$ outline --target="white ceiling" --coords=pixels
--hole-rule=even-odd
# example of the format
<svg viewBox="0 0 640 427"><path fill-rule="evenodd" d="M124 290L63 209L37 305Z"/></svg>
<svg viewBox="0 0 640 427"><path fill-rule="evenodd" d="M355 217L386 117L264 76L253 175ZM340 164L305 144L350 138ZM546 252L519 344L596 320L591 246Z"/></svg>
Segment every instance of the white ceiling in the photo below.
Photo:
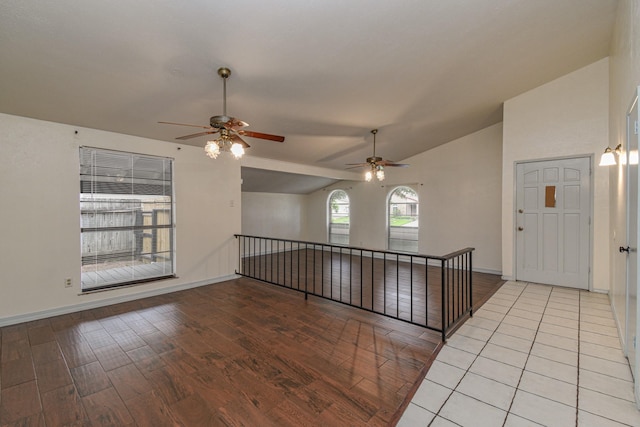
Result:
<svg viewBox="0 0 640 427"><path fill-rule="evenodd" d="M285 135L285 144L248 138L251 155L342 170L345 163L361 162L371 154L371 128L379 128L377 154L398 161L501 121L503 101L607 56L617 0L280 0L269 1L155 0L118 1L88 0L1 0L0 5L0 112L175 142L175 137L195 132L192 128L160 125L161 120L207 125L210 116L222 113L222 83L215 70L226 65L233 71L228 83L228 114L251 123L249 130ZM189 140L190 145L204 146L206 137Z"/></svg>

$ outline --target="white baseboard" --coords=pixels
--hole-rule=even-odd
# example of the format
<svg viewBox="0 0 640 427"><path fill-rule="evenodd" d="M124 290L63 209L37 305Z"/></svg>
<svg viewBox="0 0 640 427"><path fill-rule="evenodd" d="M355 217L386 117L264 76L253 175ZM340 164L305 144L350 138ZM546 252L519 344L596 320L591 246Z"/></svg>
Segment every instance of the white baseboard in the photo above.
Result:
<svg viewBox="0 0 640 427"><path fill-rule="evenodd" d="M473 269L474 272L483 273L501 276L502 275L502 271L484 268L479 268L474 266Z"/></svg>
<svg viewBox="0 0 640 427"><path fill-rule="evenodd" d="M627 356L627 348L626 337L623 333L624 331L622 323L625 319L620 319L616 310L615 304L613 304L613 300L609 297L609 301L613 316L622 350L624 355Z"/></svg>
<svg viewBox="0 0 640 427"><path fill-rule="evenodd" d="M201 281L182 284L159 289L154 289L136 293L94 301L66 306L35 312L8 317L0 318L0 327L12 325L46 318L106 306L165 294L222 282L242 277L235 274L225 276Z"/></svg>

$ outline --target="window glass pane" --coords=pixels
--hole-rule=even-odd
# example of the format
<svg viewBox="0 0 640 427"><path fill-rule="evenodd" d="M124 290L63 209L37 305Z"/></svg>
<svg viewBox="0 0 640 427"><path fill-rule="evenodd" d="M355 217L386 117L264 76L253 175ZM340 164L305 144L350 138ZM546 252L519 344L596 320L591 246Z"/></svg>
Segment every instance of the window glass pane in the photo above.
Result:
<svg viewBox="0 0 640 427"><path fill-rule="evenodd" d="M337 190L332 192L329 199L329 243L336 244L340 244L349 245L349 228L350 224L349 205L349 199L347 193L342 190Z"/></svg>
<svg viewBox="0 0 640 427"><path fill-rule="evenodd" d="M388 248L393 251L410 252L418 252L418 222L419 224L418 196L416 192L408 187L399 187L394 190L389 198L388 215L389 222L388 227Z"/></svg>
<svg viewBox="0 0 640 427"><path fill-rule="evenodd" d="M169 276L173 276L173 235L172 160L170 159L82 147L80 151L80 192L82 265L81 278L83 291L99 289Z"/></svg>

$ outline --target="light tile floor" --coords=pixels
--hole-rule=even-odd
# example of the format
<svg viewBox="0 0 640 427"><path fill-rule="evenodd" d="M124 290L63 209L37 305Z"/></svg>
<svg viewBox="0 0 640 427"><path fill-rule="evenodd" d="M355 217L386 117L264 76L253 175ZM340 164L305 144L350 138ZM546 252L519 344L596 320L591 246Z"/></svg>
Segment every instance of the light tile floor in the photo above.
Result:
<svg viewBox="0 0 640 427"><path fill-rule="evenodd" d="M631 371L622 351L607 295L531 283L507 282L450 338L440 352L397 426L469 426L478 427L561 426L599 427L618 426L640 426L640 411L635 407Z"/></svg>

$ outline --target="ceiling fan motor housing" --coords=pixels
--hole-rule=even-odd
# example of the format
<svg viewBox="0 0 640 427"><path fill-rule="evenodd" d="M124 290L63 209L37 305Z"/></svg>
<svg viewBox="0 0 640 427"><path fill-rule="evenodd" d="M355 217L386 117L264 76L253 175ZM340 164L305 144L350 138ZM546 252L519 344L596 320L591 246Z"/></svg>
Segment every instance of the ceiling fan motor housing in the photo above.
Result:
<svg viewBox="0 0 640 427"><path fill-rule="evenodd" d="M212 116L210 119L210 126L216 128L221 129L225 128L225 126L231 119L230 117L223 115L218 115L216 116Z"/></svg>

